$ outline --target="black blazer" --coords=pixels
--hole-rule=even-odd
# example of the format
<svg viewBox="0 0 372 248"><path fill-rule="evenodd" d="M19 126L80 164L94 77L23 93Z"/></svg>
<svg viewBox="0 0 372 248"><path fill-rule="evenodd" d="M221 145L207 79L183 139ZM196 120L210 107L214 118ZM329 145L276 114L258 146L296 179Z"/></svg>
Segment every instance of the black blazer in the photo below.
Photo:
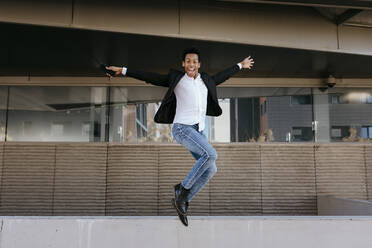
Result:
<svg viewBox="0 0 372 248"><path fill-rule="evenodd" d="M173 123L175 115L176 109L176 97L174 90L176 86L185 73L177 70L171 69L167 75L163 75L155 73L131 70L128 67L126 74L126 76L132 77L146 82L155 85L169 88L162 100L161 105L155 115L154 119L156 123ZM216 89L216 86L222 83L240 70L239 66L237 64L222 71L213 76L209 76L207 73L201 72L201 77L206 86L208 90L207 105L206 115L213 116L218 116L222 114L222 109L219 107Z"/></svg>

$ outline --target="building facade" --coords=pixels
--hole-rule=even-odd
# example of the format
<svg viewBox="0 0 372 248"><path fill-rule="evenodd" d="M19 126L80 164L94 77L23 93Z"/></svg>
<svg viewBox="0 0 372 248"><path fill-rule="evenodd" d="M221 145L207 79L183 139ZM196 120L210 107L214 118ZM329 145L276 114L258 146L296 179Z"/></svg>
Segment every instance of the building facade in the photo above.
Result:
<svg viewBox="0 0 372 248"><path fill-rule="evenodd" d="M1 189L0 210L5 214L83 214L85 209L90 209L87 214L110 215L166 215L170 210L167 202L172 184L191 167L194 161L173 139L170 125L157 124L152 120L167 89L126 77L107 78L100 69L100 64L115 65L166 74L170 68L181 69L181 53L185 47L197 47L201 52L201 71L214 74L250 55L255 59L253 70L243 70L216 88L223 115L206 118L206 134L219 151L219 174L195 201L193 213L214 215L287 214L316 214L316 196L329 194L356 199L371 200L372 164L369 154L372 136L372 5L364 1L294 1L160 1L53 1L33 3L24 1L1 1L0 6L0 29L4 38L0 40L0 99ZM244 185L237 191L238 184Z"/></svg>

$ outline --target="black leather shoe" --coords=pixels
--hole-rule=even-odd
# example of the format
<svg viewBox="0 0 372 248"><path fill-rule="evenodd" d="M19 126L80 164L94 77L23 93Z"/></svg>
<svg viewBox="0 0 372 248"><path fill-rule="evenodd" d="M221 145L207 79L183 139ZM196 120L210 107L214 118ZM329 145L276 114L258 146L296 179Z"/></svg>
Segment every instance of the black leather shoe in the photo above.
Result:
<svg viewBox="0 0 372 248"><path fill-rule="evenodd" d="M175 194L175 198L174 205L178 212L183 215L186 215L188 207L188 203L186 201L187 197L190 192L190 190L183 187L182 184L178 184L174 186Z"/></svg>
<svg viewBox="0 0 372 248"><path fill-rule="evenodd" d="M174 197L172 200L172 204L173 206L176 210L179 218L182 223L186 226L188 226L188 222L187 215L186 215L189 204L189 203L185 201L184 206L184 215L180 210L179 212L178 207L175 200L180 198L181 191L182 193L182 188L184 188L180 185L182 184L178 184L174 186Z"/></svg>
<svg viewBox="0 0 372 248"><path fill-rule="evenodd" d="M178 210L177 212L178 216L180 220L183 224L183 225L188 226L188 220L186 215L182 215ZM176 209L175 204L175 199L172 199L172 204ZM185 204L188 206L188 203Z"/></svg>
<svg viewBox="0 0 372 248"><path fill-rule="evenodd" d="M181 184L180 183L174 186L174 199L177 199L179 195L181 187Z"/></svg>

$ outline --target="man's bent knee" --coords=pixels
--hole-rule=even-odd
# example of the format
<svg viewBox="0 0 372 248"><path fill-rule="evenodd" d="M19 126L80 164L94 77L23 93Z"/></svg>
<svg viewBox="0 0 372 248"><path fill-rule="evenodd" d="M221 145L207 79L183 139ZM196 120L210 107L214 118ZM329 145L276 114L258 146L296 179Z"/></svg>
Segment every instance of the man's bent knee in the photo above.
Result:
<svg viewBox="0 0 372 248"><path fill-rule="evenodd" d="M210 152L208 152L208 159L211 160L217 160L218 156L216 151L214 150Z"/></svg>
<svg viewBox="0 0 372 248"><path fill-rule="evenodd" d="M210 168L212 175L216 174L218 169L217 168L215 164L214 165L210 167Z"/></svg>

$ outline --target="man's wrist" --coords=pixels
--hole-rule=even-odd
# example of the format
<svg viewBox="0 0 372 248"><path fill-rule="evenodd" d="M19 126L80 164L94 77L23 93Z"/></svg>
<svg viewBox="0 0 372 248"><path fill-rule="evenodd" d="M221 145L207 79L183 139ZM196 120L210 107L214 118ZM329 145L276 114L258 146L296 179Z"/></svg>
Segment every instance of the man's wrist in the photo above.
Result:
<svg viewBox="0 0 372 248"><path fill-rule="evenodd" d="M239 66L240 70L242 69L242 64L240 63L236 64Z"/></svg>
<svg viewBox="0 0 372 248"><path fill-rule="evenodd" d="M125 77L127 70L127 68L126 67L122 67L122 73L121 71L122 75L124 75Z"/></svg>

